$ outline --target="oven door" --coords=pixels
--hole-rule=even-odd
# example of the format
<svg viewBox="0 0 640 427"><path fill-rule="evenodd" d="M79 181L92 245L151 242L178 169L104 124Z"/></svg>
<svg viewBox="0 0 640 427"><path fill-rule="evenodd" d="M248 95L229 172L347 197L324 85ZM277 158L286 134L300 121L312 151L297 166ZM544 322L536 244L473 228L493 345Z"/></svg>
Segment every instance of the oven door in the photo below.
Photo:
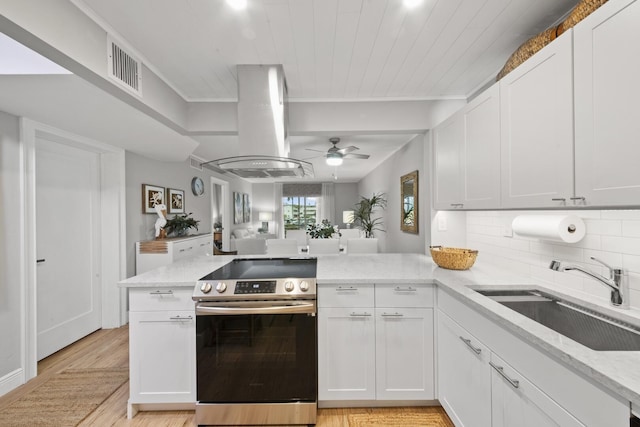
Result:
<svg viewBox="0 0 640 427"><path fill-rule="evenodd" d="M317 402L317 322L315 301L260 301L219 303L201 302L196 305L197 355L197 395L198 403L232 404L237 403L276 403Z"/></svg>

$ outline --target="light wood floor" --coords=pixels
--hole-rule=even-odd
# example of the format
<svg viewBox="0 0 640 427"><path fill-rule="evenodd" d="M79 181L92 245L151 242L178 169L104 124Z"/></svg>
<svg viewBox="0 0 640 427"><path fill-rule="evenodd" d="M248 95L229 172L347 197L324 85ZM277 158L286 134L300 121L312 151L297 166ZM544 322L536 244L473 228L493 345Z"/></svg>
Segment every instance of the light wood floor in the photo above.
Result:
<svg viewBox="0 0 640 427"><path fill-rule="evenodd" d="M38 363L38 376L24 385L0 398L0 411L12 402L32 390L58 372L71 368L128 367L128 325L117 329L100 330L46 358ZM193 411L140 412L131 421L126 418L127 403L130 383L126 382L79 425L84 427L95 426L175 427L184 426L195 426ZM379 412L392 413L405 411L409 408L349 408L345 409L322 409L318 411L317 427L349 427L347 416L351 413ZM420 408L411 408L412 412ZM34 411L40 410L34 407Z"/></svg>

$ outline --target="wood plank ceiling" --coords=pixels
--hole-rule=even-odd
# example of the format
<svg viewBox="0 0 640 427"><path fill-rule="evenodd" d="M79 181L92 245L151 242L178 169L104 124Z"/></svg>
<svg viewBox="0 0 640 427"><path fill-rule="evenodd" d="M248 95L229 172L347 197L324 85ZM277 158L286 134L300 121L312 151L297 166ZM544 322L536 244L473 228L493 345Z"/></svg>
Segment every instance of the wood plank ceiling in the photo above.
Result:
<svg viewBox="0 0 640 427"><path fill-rule="evenodd" d="M234 10L223 0L73 0L83 9L89 8L108 29L116 33L187 100L233 100L237 98L236 64L283 63L291 100L360 100L466 98L493 78L513 51L523 41L551 25L575 5L578 0L426 0L414 10L404 7L401 0L248 0L248 9L239 12Z"/></svg>

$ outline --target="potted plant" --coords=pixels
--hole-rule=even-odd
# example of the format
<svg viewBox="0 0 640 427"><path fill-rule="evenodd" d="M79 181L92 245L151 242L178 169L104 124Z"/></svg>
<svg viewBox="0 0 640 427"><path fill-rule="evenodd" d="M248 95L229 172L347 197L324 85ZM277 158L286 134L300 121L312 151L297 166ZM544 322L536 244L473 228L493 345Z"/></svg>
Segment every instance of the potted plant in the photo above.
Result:
<svg viewBox="0 0 640 427"><path fill-rule="evenodd" d="M189 228L193 228L198 229L198 224L200 221L190 217L193 213L187 213L189 214L176 215L172 218L167 220L166 224L164 228L168 235L174 234L176 236L183 236L187 235Z"/></svg>
<svg viewBox="0 0 640 427"><path fill-rule="evenodd" d="M374 231L385 231L382 227L383 222L381 217L372 218L372 214L375 208L385 209L387 205L387 201L385 197L385 193L374 193L371 198L367 198L361 195L361 200L355 204L353 218L354 216L354 223L362 229L365 233L365 238L370 238L374 237Z"/></svg>
<svg viewBox="0 0 640 427"><path fill-rule="evenodd" d="M327 219L321 220L321 224L309 224L307 228L307 234L312 238L332 238L333 234L337 233L340 237L341 235L338 231L336 226L332 225Z"/></svg>

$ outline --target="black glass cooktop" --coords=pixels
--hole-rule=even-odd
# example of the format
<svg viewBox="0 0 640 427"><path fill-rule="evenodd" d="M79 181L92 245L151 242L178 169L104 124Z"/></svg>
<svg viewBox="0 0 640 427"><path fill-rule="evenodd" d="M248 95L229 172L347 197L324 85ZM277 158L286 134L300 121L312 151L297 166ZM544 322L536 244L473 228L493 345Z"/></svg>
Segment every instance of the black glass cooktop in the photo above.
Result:
<svg viewBox="0 0 640 427"><path fill-rule="evenodd" d="M317 258L249 258L247 259L236 259L222 267L203 277L199 280L242 280L265 279L302 278L316 278Z"/></svg>

